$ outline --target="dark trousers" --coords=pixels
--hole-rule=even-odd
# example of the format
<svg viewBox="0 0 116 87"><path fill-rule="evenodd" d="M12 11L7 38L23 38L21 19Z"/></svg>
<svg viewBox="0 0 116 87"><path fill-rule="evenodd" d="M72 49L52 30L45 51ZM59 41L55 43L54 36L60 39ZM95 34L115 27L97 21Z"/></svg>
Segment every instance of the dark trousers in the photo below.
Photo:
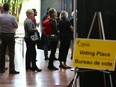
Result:
<svg viewBox="0 0 116 87"><path fill-rule="evenodd" d="M68 53L68 52L70 45L71 40L69 39L61 39L60 42L59 55L59 61L66 62L67 57Z"/></svg>
<svg viewBox="0 0 116 87"><path fill-rule="evenodd" d="M37 68L36 63L36 50L35 46L36 44L31 41L30 38L25 38L26 46L27 50L26 51L26 69L28 69L33 68L33 69Z"/></svg>
<svg viewBox="0 0 116 87"><path fill-rule="evenodd" d="M48 67L53 67L53 63L55 59L55 55L57 47L58 41L59 40L55 40L55 41L50 42L51 51L49 59Z"/></svg>
<svg viewBox="0 0 116 87"><path fill-rule="evenodd" d="M47 37L43 36L44 40L44 55L46 59L48 56L48 44Z"/></svg>
<svg viewBox="0 0 116 87"><path fill-rule="evenodd" d="M8 46L9 54L9 58L10 56L9 63L9 71L14 71L15 69L14 60L15 50L14 52L15 48L15 41L14 34L10 33L2 33L1 36L2 43L1 44L1 49L0 62L0 69L5 69L5 57L6 49Z"/></svg>

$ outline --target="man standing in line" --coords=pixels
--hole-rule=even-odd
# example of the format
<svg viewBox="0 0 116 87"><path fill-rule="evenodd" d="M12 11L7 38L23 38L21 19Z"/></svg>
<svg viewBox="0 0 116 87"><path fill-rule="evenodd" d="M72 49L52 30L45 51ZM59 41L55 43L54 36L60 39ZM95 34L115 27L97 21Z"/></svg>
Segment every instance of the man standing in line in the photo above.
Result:
<svg viewBox="0 0 116 87"><path fill-rule="evenodd" d="M9 74L19 74L19 72L15 70L14 57L15 53L14 49L15 51L15 36L14 38L15 34L16 28L18 28L18 25L14 16L10 14L9 13L9 4L7 3L6 2L3 6L3 12L4 13L0 14L0 36L2 41L1 46L1 48L2 52L1 50L0 61L0 72L3 73L5 72L5 55L6 49L8 46L9 54L9 58L10 56L9 63L10 61L9 66Z"/></svg>

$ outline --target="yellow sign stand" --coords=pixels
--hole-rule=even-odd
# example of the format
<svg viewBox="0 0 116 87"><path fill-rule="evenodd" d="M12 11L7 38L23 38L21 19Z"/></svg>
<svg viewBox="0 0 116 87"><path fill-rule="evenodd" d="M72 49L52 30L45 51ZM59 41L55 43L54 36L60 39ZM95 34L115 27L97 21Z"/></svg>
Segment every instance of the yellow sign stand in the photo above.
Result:
<svg viewBox="0 0 116 87"><path fill-rule="evenodd" d="M72 65L76 67L75 70L75 75L74 77L68 86L69 87L77 87L76 81L78 77L80 72L84 72L89 70L81 70L78 68L87 68L91 70L97 70L101 72L103 72L104 82L105 80L105 74L109 74L110 86L113 87L111 72L109 71L114 71L115 65L116 51L115 46L116 48L116 41L109 40L105 40L104 25L103 27L102 15L100 11L96 11L93 18L90 28L87 38L88 39L74 38L75 40L74 53L73 58ZM104 39L102 40L89 39L91 33L96 17L98 18L98 22L99 28L100 39ZM107 84L105 83L104 83L105 85ZM75 37L75 32L74 35Z"/></svg>
<svg viewBox="0 0 116 87"><path fill-rule="evenodd" d="M77 38L75 41L75 45L73 58L72 65L77 67L80 68L98 69L99 70L107 70L114 71L115 67L116 50L116 41L108 40L103 40L89 39L85 39Z"/></svg>

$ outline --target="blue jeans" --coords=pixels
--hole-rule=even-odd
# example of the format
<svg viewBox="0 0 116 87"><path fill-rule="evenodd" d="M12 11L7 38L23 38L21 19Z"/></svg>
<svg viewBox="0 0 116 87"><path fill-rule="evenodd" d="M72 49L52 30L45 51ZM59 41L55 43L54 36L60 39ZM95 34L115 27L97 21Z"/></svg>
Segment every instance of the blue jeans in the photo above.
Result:
<svg viewBox="0 0 116 87"><path fill-rule="evenodd" d="M44 55L46 59L48 56L48 43L46 38L44 41Z"/></svg>

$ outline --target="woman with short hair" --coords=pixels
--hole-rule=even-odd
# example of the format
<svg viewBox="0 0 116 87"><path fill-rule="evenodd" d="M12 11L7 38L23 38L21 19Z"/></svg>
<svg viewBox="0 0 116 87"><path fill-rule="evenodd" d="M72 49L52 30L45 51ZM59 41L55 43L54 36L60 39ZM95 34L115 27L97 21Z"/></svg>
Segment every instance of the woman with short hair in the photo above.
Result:
<svg viewBox="0 0 116 87"><path fill-rule="evenodd" d="M33 42L30 38L30 33L35 31L36 33L37 29L36 30L35 26L31 19L34 17L34 11L32 9L28 9L26 12L26 14L27 18L25 19L24 23L25 37L24 37L26 45L27 50L26 51L26 70L29 71L30 70L39 72L42 71L42 70L37 67L36 62L36 48L35 47L36 43Z"/></svg>
<svg viewBox="0 0 116 87"><path fill-rule="evenodd" d="M60 37L60 41L59 56L60 66L58 67L66 69L72 68L68 66L67 67L66 61L68 53L68 52L70 45L72 35L73 31L73 29L72 25L71 25L69 20L67 19L68 17L68 12L64 11L62 11L60 15L60 19L61 19L59 22L58 29L59 27Z"/></svg>

